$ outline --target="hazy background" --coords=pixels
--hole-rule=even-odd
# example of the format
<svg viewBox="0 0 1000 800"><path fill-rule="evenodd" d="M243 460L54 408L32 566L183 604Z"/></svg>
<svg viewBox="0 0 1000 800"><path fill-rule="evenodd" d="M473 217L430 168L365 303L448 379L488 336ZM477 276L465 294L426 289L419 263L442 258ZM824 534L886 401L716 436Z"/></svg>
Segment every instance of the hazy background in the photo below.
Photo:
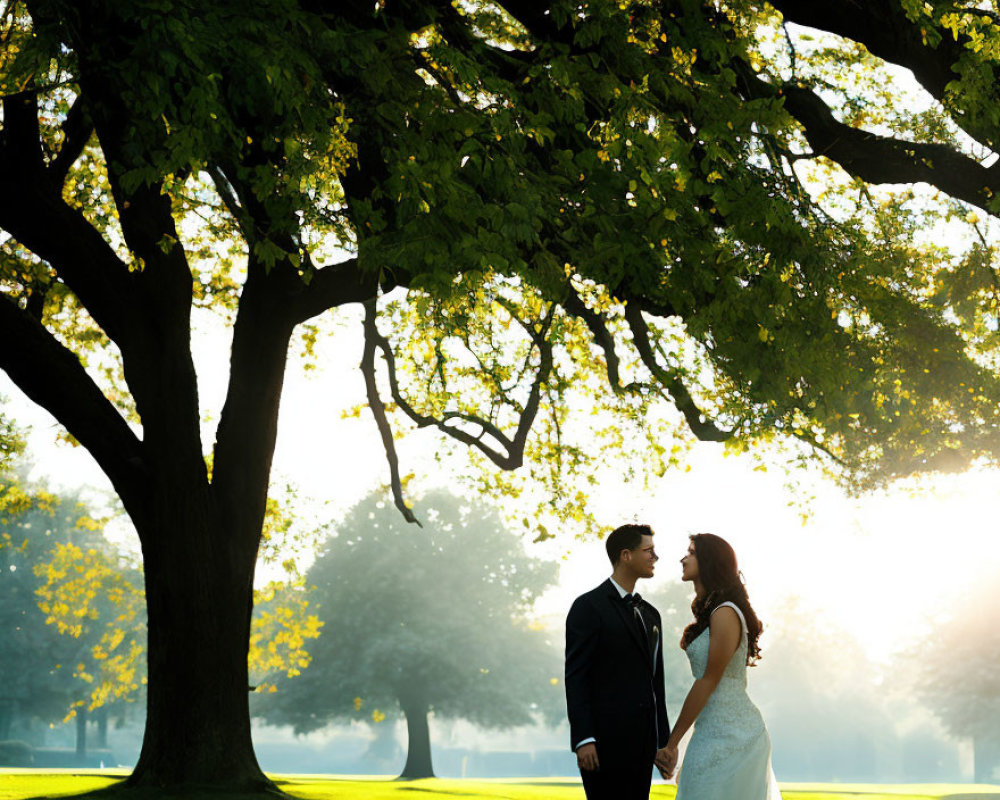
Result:
<svg viewBox="0 0 1000 800"><path fill-rule="evenodd" d="M817 471L788 472L778 454L727 456L721 445L695 444L679 468L645 487L623 480L628 453L608 453L606 471L591 497L591 508L603 524L643 521L653 525L659 561L655 578L639 586L679 632L689 616L690 588L677 582L688 533L711 530L729 540L737 552L753 604L765 625L762 662L750 672L750 693L763 712L772 736L774 768L779 780L904 782L973 780L972 738L949 733L934 714L933 704L914 690L925 654L939 641L941 625L981 586L992 586L1000 574L1000 482L992 472L936 476L871 495L850 498ZM318 344L317 369L289 371L283 403L272 485L294 484L302 526L335 525L386 478L382 447L367 411L353 418L348 411L365 399L360 372L350 370L362 353L352 312L342 312ZM430 721L435 771L442 776L575 775L566 724L536 723L499 731L432 714ZM296 737L289 728L256 723L256 751L264 769L283 772L398 773L406 756L405 726L396 708L386 707L380 723L366 717ZM561 679L562 624L572 598L603 581L611 571L601 541L567 534L533 545L534 531L525 531L520 545L529 556L558 565L556 583L536 602L531 617L550 643L553 678ZM92 486L95 498L110 487L84 450L54 443L56 424L0 375L0 394L8 398L10 417L31 428L28 451L35 464L31 476L65 489ZM208 447L223 391L228 341L212 318L199 319L198 361ZM454 485L456 473L468 468L460 457L432 458L440 444L433 434L408 436L399 444L403 469L414 471L413 493ZM139 708L108 729L108 748L116 763L129 764L137 757L142 730ZM682 651L669 648L670 629L666 620L668 708L675 718L690 678ZM17 732L48 747L72 747L74 729L70 724ZM123 521L108 531L124 548L137 546ZM370 591L380 590L380 574L366 576ZM470 541L470 569L477 569L475 542ZM956 681L968 665L956 657Z"/></svg>

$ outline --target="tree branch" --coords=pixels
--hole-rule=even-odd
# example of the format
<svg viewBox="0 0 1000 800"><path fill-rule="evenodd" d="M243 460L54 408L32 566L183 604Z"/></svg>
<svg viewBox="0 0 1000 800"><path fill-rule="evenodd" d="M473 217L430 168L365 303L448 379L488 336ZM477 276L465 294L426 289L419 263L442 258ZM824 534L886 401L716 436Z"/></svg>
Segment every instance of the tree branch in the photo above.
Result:
<svg viewBox="0 0 1000 800"><path fill-rule="evenodd" d="M225 208L233 218L247 243L253 243L253 226L252 221L241 204L235 189L219 166L212 166L207 171Z"/></svg>
<svg viewBox="0 0 1000 800"><path fill-rule="evenodd" d="M78 97L70 109L62 126L64 136L62 144L57 154L48 167L47 173L54 184L61 189L69 171L82 154L93 132L93 126L86 111L82 97Z"/></svg>
<svg viewBox="0 0 1000 800"><path fill-rule="evenodd" d="M0 170L21 175L36 175L44 169L41 146L41 137L37 113L37 94L33 89L2 97L3 127L0 131Z"/></svg>
<svg viewBox="0 0 1000 800"><path fill-rule="evenodd" d="M937 27L938 41L932 46L928 41L928 27L934 27L930 18L915 23L908 18L902 4L894 0L834 0L820 3L813 0L769 0L787 21L835 34L862 44L876 57L909 69L920 84L938 101L944 101L948 94L947 85L960 77L955 67L968 51L969 38L962 34L956 39L950 30ZM953 116L954 121L976 139L996 150L996 130L958 113ZM991 16L988 12L970 8L973 13Z"/></svg>
<svg viewBox="0 0 1000 800"><path fill-rule="evenodd" d="M565 311L583 320L592 334L595 342L604 351L607 377L612 390L618 395L634 393L640 389L639 383L633 382L623 386L620 377L620 360L617 354L613 335L608 329L602 316L586 306L571 285L568 289L569 293L562 305Z"/></svg>
<svg viewBox="0 0 1000 800"><path fill-rule="evenodd" d="M811 0L770 0L771 5L781 13L785 21L831 33L862 44L874 55L884 60L909 68L926 90L939 100L943 97L947 83L957 78L951 67L964 52L965 47L946 32L935 48L929 46L919 28L908 19L902 5L894 0L866 0L862 2L846 0L818 3Z"/></svg>
<svg viewBox="0 0 1000 800"><path fill-rule="evenodd" d="M134 280L128 269L110 246L79 212L66 205L58 194L49 190L50 184L41 176L22 176L0 169L0 183L5 184L0 196L0 226L19 242L49 264L79 299L95 321L120 348L125 340L125 329L137 324L142 311L133 305ZM52 235L53 230L59 230L59 236Z"/></svg>
<svg viewBox="0 0 1000 800"><path fill-rule="evenodd" d="M41 324L43 318L45 302L50 286L49 284L39 283L29 287L25 307L26 312Z"/></svg>
<svg viewBox="0 0 1000 800"><path fill-rule="evenodd" d="M526 403L520 414L517 429L513 437L509 437L487 420L461 412L449 412L440 419L418 412L403 396L399 386L394 354L389 341L377 329L374 311L369 309L370 300L366 305L365 336L382 352L387 364L390 389L394 402L418 427L436 427L447 435L468 446L476 448L501 469L514 470L523 464L524 450L529 432L537 413L543 388L553 367L552 347L546 337L556 307L551 307L535 333L533 339L540 352L540 363ZM454 418L470 423L480 428L478 436L448 424ZM488 434L496 439L507 452L501 452L483 441L483 437Z"/></svg>
<svg viewBox="0 0 1000 800"><path fill-rule="evenodd" d="M743 76L752 96L759 97L783 97L785 109L799 122L815 156L823 156L838 164L851 175L873 184L925 182L956 198L990 211L991 202L1000 186L1000 170L995 166L989 168L943 144L913 142L882 136L858 129L838 121L824 101L808 88L791 85L776 87L744 71Z"/></svg>
<svg viewBox="0 0 1000 800"><path fill-rule="evenodd" d="M290 313L296 324L318 315L329 309L350 303L367 301L376 295L379 283L376 275L364 273L360 267L358 258L354 257L345 261L323 267L314 272L308 284L304 284L292 299Z"/></svg>
<svg viewBox="0 0 1000 800"><path fill-rule="evenodd" d="M227 512L240 522L233 527L259 536L265 513L268 481L277 434L279 407L287 361L287 350L294 324L290 318L288 303L292 288L301 284L301 279L286 261L268 268L251 253L233 331L229 381L216 435L214 468L212 478L213 492L223 501L239 499Z"/></svg>
<svg viewBox="0 0 1000 800"><path fill-rule="evenodd" d="M467 21L454 6L449 4L444 10L437 23L450 45L463 52L470 57L488 62L497 76L512 83L521 81L526 75L529 67L537 63L533 54L517 50L505 50L492 46L489 42L474 35L469 28Z"/></svg>
<svg viewBox="0 0 1000 800"><path fill-rule="evenodd" d="M649 330L639 307L630 303L625 304L625 318L632 332L636 348L643 362L657 380L668 390L676 406L684 416L691 430L699 440L721 442L732 438L732 432L720 429L699 409L683 382L675 375L660 365L653 350L649 337Z"/></svg>
<svg viewBox="0 0 1000 800"><path fill-rule="evenodd" d="M40 142L37 99L33 92L24 92L3 98L4 126L0 136L0 227L37 256L51 265L107 335L121 347L125 328L140 311L132 307L132 276L112 248L79 212L66 205L61 196L61 183L56 184L45 171ZM81 145L75 137L66 152L67 162L73 148ZM70 130L76 129L81 111L74 115Z"/></svg>
<svg viewBox="0 0 1000 800"><path fill-rule="evenodd" d="M415 63L421 68L427 71L437 84L446 94L449 97L456 108L461 108L466 105L459 93L452 83L439 67L435 66L434 60L424 51L419 51L417 55L419 59L415 58Z"/></svg>
<svg viewBox="0 0 1000 800"><path fill-rule="evenodd" d="M146 469L142 444L113 405L107 399L84 369L76 355L62 344L37 320L7 297L0 295L0 339L11 344L0 349L0 366L29 398L47 410L90 452L109 478L133 518L140 519L144 513Z"/></svg>
<svg viewBox="0 0 1000 800"><path fill-rule="evenodd" d="M366 333L361 368L365 381L368 403L377 424L382 440L390 470L390 485L395 505L406 521L423 527L404 499L394 438L387 416L385 406L378 392L375 371L375 353L378 346L376 336L367 335L369 331L375 329L376 298L372 298L364 302L365 316L365 329Z"/></svg>
<svg viewBox="0 0 1000 800"><path fill-rule="evenodd" d="M550 12L552 4L548 3L532 2L532 0L504 0L500 3L508 13L522 24L532 37L542 42L554 42L572 46L574 39L573 27L559 27Z"/></svg>

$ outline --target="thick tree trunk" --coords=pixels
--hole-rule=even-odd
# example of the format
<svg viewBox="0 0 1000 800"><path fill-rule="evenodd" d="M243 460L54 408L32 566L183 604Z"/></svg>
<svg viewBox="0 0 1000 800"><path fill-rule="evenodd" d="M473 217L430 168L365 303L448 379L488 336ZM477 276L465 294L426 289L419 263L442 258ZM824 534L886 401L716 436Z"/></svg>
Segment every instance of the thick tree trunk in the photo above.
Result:
<svg viewBox="0 0 1000 800"><path fill-rule="evenodd" d="M102 706L97 711L96 717L97 727L96 748L104 750L108 747L107 733L108 731L108 710L106 706Z"/></svg>
<svg viewBox="0 0 1000 800"><path fill-rule="evenodd" d="M248 792L273 790L273 784L263 775L253 751L249 717L247 656L257 535L228 529L208 488L187 490L177 485L172 492L163 492L164 501L149 523L160 529L142 534L148 619L148 678L146 727L138 764L126 784L130 787L169 787L174 791L195 788L220 788Z"/></svg>
<svg viewBox="0 0 1000 800"><path fill-rule="evenodd" d="M409 699L401 702L407 725L408 740L407 759L399 779L406 780L434 777L428 720L429 707L426 702L416 699Z"/></svg>
<svg viewBox="0 0 1000 800"><path fill-rule="evenodd" d="M142 545L148 618L148 675L146 728L139 759L127 787L168 787L173 794L208 789L247 793L281 793L261 771L253 749L250 724L248 659L254 571L260 540L288 341L293 325L275 321L284 296L270 288L268 271L251 260L234 331L230 385L217 432L211 480L206 469L198 426L198 406L186 319L173 349L178 354L173 372L161 362L152 381L140 373L146 363L137 363L136 386L151 383L164 389L139 403L144 425L146 456L151 478L148 499L135 522ZM186 408L172 395L178 383L190 385Z"/></svg>
<svg viewBox="0 0 1000 800"><path fill-rule="evenodd" d="M81 706L77 710L75 718L76 728L76 757L77 761L82 763L86 757L87 751L87 731L88 713L85 706Z"/></svg>

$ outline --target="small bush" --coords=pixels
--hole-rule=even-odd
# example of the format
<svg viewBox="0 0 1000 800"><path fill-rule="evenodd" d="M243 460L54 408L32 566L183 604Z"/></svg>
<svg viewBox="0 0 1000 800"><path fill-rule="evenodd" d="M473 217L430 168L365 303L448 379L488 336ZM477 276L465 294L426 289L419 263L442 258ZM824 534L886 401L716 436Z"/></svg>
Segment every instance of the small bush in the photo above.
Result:
<svg viewBox="0 0 1000 800"><path fill-rule="evenodd" d="M24 741L8 740L6 741L0 741L0 766L17 767L29 767L33 765L34 761L33 748Z"/></svg>

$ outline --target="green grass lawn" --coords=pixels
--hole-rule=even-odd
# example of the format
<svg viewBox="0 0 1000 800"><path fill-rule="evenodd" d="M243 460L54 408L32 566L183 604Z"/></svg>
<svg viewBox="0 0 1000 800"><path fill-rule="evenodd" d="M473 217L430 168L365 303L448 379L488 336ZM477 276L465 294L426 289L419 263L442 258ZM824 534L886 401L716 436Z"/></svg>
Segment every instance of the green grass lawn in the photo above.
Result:
<svg viewBox="0 0 1000 800"><path fill-rule="evenodd" d="M283 790L304 800L426 800L451 798L473 800L583 800L584 794L579 782L568 779L470 780L439 779L399 782L385 777L312 776L273 776ZM826 784L782 784L783 800L975 800L1000 799L1000 786L930 784L914 785ZM32 798L58 798L82 794L113 785L126 772L112 770L56 771L16 770L0 770L0 800L28 800ZM674 798L674 786L654 786L650 798Z"/></svg>

